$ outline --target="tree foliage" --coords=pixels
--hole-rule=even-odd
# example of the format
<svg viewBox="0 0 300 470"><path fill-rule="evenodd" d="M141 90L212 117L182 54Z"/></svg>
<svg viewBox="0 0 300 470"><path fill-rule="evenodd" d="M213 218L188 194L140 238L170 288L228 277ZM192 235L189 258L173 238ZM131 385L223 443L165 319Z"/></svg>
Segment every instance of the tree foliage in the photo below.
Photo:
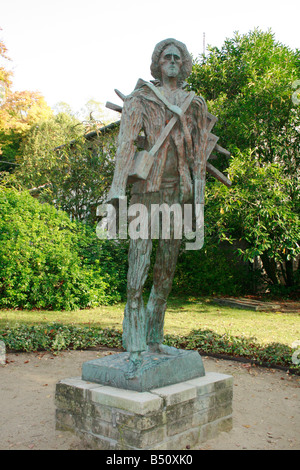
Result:
<svg viewBox="0 0 300 470"><path fill-rule="evenodd" d="M236 239L244 243L237 249L244 259L254 263L254 258L260 256L270 282L276 286L282 283L291 288L296 285L299 280L299 274L294 273L293 262L300 254L299 238L300 230L300 218L294 201L290 195L291 181L278 163L268 163L260 166L250 153L247 160L244 154L235 156L231 161L228 175L233 182L233 187L229 190L219 185L210 186L208 190L208 200L207 215L210 222L210 230L221 239L233 243Z"/></svg>
<svg viewBox="0 0 300 470"><path fill-rule="evenodd" d="M294 145L290 148L296 138L296 150L299 155L299 134L297 130L299 123L299 108L295 106L291 98L293 92L292 84L300 75L300 51L293 51L276 41L273 33L256 30L244 35L237 34L231 39L227 39L221 49L210 47L208 56L196 61L190 79L191 87L207 99L210 109L219 117L219 122L215 128L226 148L233 151L236 146L242 151L250 148L254 150L257 158L264 162L271 162L281 160L285 158L296 158Z"/></svg>
<svg viewBox="0 0 300 470"><path fill-rule="evenodd" d="M113 170L113 161L115 150L115 141L112 134L108 137L102 134L92 139L87 139L84 134L84 127L77 119L66 114L61 113L51 119L34 126L28 132L22 143L22 157L18 159L19 166L15 173L16 178L34 195L38 195L40 200L55 204L55 206L67 212L73 220L81 220L94 223L96 219L96 208L102 201L106 192L110 186Z"/></svg>
<svg viewBox="0 0 300 470"><path fill-rule="evenodd" d="M57 104L56 114L49 108L41 94L27 91L17 92L12 91L12 74L7 67L0 68L1 100L0 105L0 173L9 172L14 173L14 180L19 185L29 190L32 195L39 197L41 201L51 203L67 212L74 219L94 222L96 218L96 207L102 200L106 191L110 184L113 167L113 158L115 150L114 136L104 137L99 130L103 125L100 119L105 118L101 103L90 99L82 111L82 118L86 121L79 120L66 103ZM4 60L8 60L6 46L0 40L0 55ZM96 139L86 139L86 133L95 133Z"/></svg>
<svg viewBox="0 0 300 470"><path fill-rule="evenodd" d="M58 113L54 114L40 94L27 91L12 92L12 74L6 66L0 69L0 268L0 307L71 309L118 301L126 286L126 258L124 248L125 244L108 244L97 238L94 223L96 219L96 209L109 186L113 169L114 139L100 136L98 123L92 119L88 121L88 126L78 120L67 105L62 104ZM0 55L5 60L9 60L4 42L0 41ZM90 140L85 137L87 130L94 134L95 139ZM99 104L92 101L87 104L95 110Z"/></svg>
<svg viewBox="0 0 300 470"><path fill-rule="evenodd" d="M8 171L14 169L15 163L15 159L19 151L21 141L24 134L35 122L49 118L53 113L40 93L29 91L12 91L12 80L13 74L7 67L1 66L0 69L0 159L0 171ZM7 54L7 50L4 42L0 39L0 57L5 61L10 60Z"/></svg>
<svg viewBox="0 0 300 470"><path fill-rule="evenodd" d="M227 169L233 181L233 185L229 190L221 187L219 182L208 183L207 217L210 233L227 240L242 240L248 247L239 250L245 259L252 261L256 256L260 256L270 283L274 285L284 284L290 287L295 286L297 279L294 275L296 260L300 252L299 244L300 234L299 218L300 214L299 195L300 180L299 176L300 148L299 123L300 109L292 100L293 84L300 76L300 52L292 50L276 41L271 31L263 32L257 29L244 35L236 33L234 37L226 40L221 48L210 47L208 55L195 61L190 81L191 88L205 97L208 102L209 110L219 118L215 131L223 145L230 150L233 156L228 165L228 161L220 159L218 165L221 170Z"/></svg>

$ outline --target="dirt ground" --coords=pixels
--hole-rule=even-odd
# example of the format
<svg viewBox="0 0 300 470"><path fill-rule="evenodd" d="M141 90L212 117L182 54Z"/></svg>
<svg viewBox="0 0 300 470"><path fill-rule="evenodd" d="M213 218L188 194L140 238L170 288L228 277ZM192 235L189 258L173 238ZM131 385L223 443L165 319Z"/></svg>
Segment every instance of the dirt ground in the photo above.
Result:
<svg viewBox="0 0 300 470"><path fill-rule="evenodd" d="M7 354L7 365L0 365L0 450L77 450L81 448L79 440L72 433L55 431L55 411L54 396L56 383L62 379L81 375L82 362L107 354L107 351L70 351L54 356L49 353L33 353ZM300 450L300 378L278 370L255 367L238 362L202 357L206 371L214 371L232 375L234 379L233 418L233 429L227 433L222 433L217 437L201 445L199 450Z"/></svg>

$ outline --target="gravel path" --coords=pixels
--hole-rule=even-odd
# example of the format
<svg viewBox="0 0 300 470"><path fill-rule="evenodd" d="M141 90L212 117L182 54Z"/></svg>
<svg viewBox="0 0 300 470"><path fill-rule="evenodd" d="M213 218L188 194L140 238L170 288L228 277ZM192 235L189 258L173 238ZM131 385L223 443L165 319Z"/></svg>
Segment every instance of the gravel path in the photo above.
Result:
<svg viewBox="0 0 300 470"><path fill-rule="evenodd" d="M81 375L81 366L83 362L109 353L104 351L77 351L63 352L56 356L49 353L33 353L7 354L7 365L0 365L0 450L14 449L19 450L75 450L81 448L79 440L72 433L55 431L55 406L54 402L55 386L60 379ZM202 357L206 371L214 371L234 376L233 429L228 433L223 433L216 438L201 445L198 449L209 450L223 449L228 450L255 449L300 450L300 378L277 370L254 367L236 362Z"/></svg>

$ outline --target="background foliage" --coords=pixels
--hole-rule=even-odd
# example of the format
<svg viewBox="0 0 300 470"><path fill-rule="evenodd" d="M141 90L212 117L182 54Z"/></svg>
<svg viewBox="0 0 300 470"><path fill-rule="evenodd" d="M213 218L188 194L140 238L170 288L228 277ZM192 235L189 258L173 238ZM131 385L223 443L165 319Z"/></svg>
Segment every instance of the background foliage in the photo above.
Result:
<svg viewBox="0 0 300 470"><path fill-rule="evenodd" d="M204 96L208 103L209 110L220 119L214 129L221 142L232 154L230 161L220 158L216 164L221 170L226 170L234 183L229 190L209 178L207 189L207 222L210 235L220 240L237 241L241 240L245 246L236 249L244 259L253 262L255 257L260 257L267 276L266 280L274 292L282 287L291 292L299 290L300 216L299 192L300 184L299 162L300 158L299 115L300 109L292 100L293 84L300 75L300 50L293 51L276 41L273 32L256 30L244 35L237 34L232 38L226 40L221 48L210 47L207 57L201 57L195 61L189 81L191 89Z"/></svg>
<svg viewBox="0 0 300 470"><path fill-rule="evenodd" d="M18 182L30 190L32 195L38 196L40 201L52 204L68 213L72 220L77 220L92 223L96 222L96 208L103 200L110 186L114 167L113 158L115 151L115 142L114 135L116 131L112 130L108 136L94 131L94 139L86 139L83 130L83 126L72 117L64 114L59 114L50 120L30 129L22 143L22 158L18 158L19 166L15 172L15 176Z"/></svg>
<svg viewBox="0 0 300 470"><path fill-rule="evenodd" d="M195 295L245 295L267 288L270 292L295 296L299 290L300 256L299 137L299 107L292 102L293 82L300 78L300 54L275 41L274 33L255 30L243 35L238 34L226 40L221 48L210 47L206 57L201 56L194 61L189 87L206 98L209 110L219 118L214 131L220 138L220 144L232 152L231 158L220 155L213 165L229 175L234 185L228 189L207 174L205 224L206 240L204 248L197 253L181 251L174 279L173 294L189 293ZM90 99L79 120L66 103L60 103L54 112L39 94L28 91L12 92L12 73L4 65L0 69L1 98L0 105L0 306L18 308L79 308L117 301L125 297L128 241L98 240L94 227L97 223L96 207L102 202L111 183L118 126L114 124L104 132L100 104ZM6 64L9 59L4 43L0 41L0 55ZM258 269L258 260L264 269Z"/></svg>
<svg viewBox="0 0 300 470"><path fill-rule="evenodd" d="M89 307L116 301L120 299L117 288L109 288L109 260L106 260L106 271L102 270L99 263L99 259L92 262L91 255L87 258L86 253L91 244L100 243L90 228L76 222L71 222L67 214L48 204L41 204L25 191L19 192L15 189L0 187L0 307L18 308L71 309ZM114 271L112 267L111 272L112 279Z"/></svg>

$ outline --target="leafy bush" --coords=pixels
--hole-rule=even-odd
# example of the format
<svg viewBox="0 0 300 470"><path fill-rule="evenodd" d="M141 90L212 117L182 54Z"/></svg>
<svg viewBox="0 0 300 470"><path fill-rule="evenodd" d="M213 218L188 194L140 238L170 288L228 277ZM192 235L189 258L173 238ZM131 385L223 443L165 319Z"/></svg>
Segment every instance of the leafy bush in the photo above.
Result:
<svg viewBox="0 0 300 470"><path fill-rule="evenodd" d="M40 325L17 325L12 328L9 325L0 332L0 340L4 341L7 349L11 350L28 352L42 350L55 352L68 349L84 349L93 347L100 344L109 347L121 347L121 333L112 329L103 329L99 327L83 327L72 325L65 325L54 321L53 323Z"/></svg>
<svg viewBox="0 0 300 470"><path fill-rule="evenodd" d="M55 352L66 349L84 349L99 346L122 348L122 332L113 328L89 327L84 327L72 325L66 325L55 322L50 324L36 325L17 325L11 328L9 324L0 331L0 341L4 341L8 350L27 351L45 350ZM182 349L197 350L202 354L217 355L242 358L253 361L258 365L277 366L282 366L295 373L300 373L300 365L293 364L292 357L294 350L285 344L275 343L264 345L257 343L256 339L239 336L234 336L227 333L219 334L211 330L195 330L185 336L165 335L165 344Z"/></svg>
<svg viewBox="0 0 300 470"><path fill-rule="evenodd" d="M228 250L225 245L221 246L213 243L208 239L202 250L196 251L182 251L179 256L172 289L173 294L210 295L228 295L232 296L239 295L244 295L247 293L251 293L255 290L256 274L253 270L249 270L249 264L241 262L238 256L234 256L233 249Z"/></svg>
<svg viewBox="0 0 300 470"><path fill-rule="evenodd" d="M101 272L104 279L109 285L109 289L105 293L116 301L120 300L124 300L126 292L127 280L128 256L128 240L100 239L96 236L96 227L86 224L80 224L80 235L78 241L78 250L81 257L84 261L85 266L94 269L101 267Z"/></svg>
<svg viewBox="0 0 300 470"><path fill-rule="evenodd" d="M28 309L37 308L62 310L66 309L70 310L110 303L119 299L117 293L109 288L107 276L104 275L99 262L91 266L81 253L83 245L88 243L87 238L84 234L84 227L78 223L71 222L67 214L48 204L41 204L27 192L19 192L14 189L0 187L0 308L24 308Z"/></svg>
<svg viewBox="0 0 300 470"><path fill-rule="evenodd" d="M235 336L227 333L219 334L211 330L193 330L188 336L182 336L166 335L165 340L167 344L179 348L198 350L203 354L219 355L242 358L253 361L258 365L277 366L281 366L287 368L291 371L296 371L300 372L300 365L293 364L292 357L294 350L287 345L279 343L272 343L264 345L257 343L256 338L248 338L241 336Z"/></svg>

